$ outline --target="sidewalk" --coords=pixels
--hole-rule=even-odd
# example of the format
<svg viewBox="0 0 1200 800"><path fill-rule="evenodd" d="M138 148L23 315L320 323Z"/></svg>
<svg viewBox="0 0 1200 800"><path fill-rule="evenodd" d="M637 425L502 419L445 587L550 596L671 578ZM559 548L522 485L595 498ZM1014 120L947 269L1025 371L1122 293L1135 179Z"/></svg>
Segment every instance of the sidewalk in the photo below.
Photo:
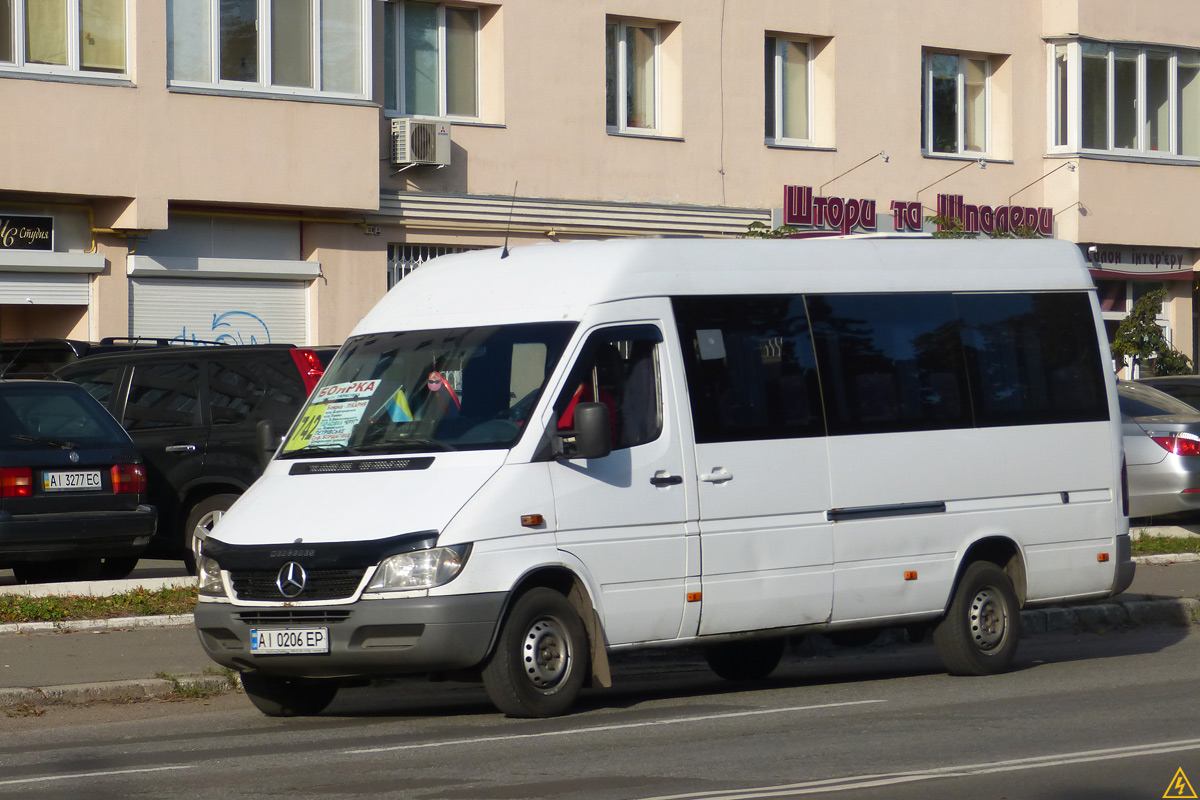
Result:
<svg viewBox="0 0 1200 800"><path fill-rule="evenodd" d="M181 691L226 691L235 688L230 679L203 653L189 614L175 616L0 625L0 708L162 697ZM1099 632L1130 626L1190 626L1200 629L1200 556L1190 555L1139 557L1134 583L1126 593L1103 602L1065 607L1027 610L1022 613L1022 627L1026 635L1072 632ZM130 589L125 583L149 587L186 584L194 578L170 577L124 582L0 587L0 593L45 594L109 594Z"/></svg>

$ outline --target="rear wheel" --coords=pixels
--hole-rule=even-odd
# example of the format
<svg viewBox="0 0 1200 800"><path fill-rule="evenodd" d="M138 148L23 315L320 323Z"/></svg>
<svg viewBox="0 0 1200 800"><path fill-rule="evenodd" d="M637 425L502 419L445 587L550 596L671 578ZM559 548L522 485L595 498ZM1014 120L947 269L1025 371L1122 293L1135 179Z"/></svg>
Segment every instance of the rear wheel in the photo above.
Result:
<svg viewBox="0 0 1200 800"><path fill-rule="evenodd" d="M320 713L332 702L339 688L338 683L332 680L293 678L266 675L256 673L242 673L241 682L248 698L265 715L275 717L310 716Z"/></svg>
<svg viewBox="0 0 1200 800"><path fill-rule="evenodd" d="M1009 667L1015 654L1019 637L1019 605L1010 577L998 566L989 562L973 562L964 572L945 617L933 629L933 640L940 658L949 673L955 675L983 675L1003 672Z"/></svg>
<svg viewBox="0 0 1200 800"><path fill-rule="evenodd" d="M581 690L588 671L590 656L585 628L574 608L563 595L551 589L538 587L530 590L516 601L503 625L495 650L481 673L489 697L497 708L509 717L549 717L564 713L572 706Z"/></svg>
<svg viewBox="0 0 1200 800"><path fill-rule="evenodd" d="M704 651L707 662L714 673L725 680L745 682L763 680L773 672L780 662L784 651L785 640L780 638L729 642L707 646Z"/></svg>
<svg viewBox="0 0 1200 800"><path fill-rule="evenodd" d="M224 514L239 497L235 494L218 494L204 499L192 508L185 526L184 541L185 548L184 562L189 574L197 575L197 564L202 553L203 543Z"/></svg>

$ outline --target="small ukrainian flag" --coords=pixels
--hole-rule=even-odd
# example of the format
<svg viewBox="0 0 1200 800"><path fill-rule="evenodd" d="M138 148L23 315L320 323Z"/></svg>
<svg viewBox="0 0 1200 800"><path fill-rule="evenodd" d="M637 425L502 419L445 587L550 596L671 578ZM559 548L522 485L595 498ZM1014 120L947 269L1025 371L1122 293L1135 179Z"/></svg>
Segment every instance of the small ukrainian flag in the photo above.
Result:
<svg viewBox="0 0 1200 800"><path fill-rule="evenodd" d="M387 402L383 408L381 413L386 413L393 423L413 422L413 416L405 394L404 386L402 384Z"/></svg>

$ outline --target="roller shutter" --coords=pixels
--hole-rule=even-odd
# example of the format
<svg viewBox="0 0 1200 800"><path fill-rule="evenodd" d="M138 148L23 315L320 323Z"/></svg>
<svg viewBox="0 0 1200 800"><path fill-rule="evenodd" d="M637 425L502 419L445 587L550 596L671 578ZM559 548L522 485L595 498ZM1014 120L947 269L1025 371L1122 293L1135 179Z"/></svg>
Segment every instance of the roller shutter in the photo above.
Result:
<svg viewBox="0 0 1200 800"><path fill-rule="evenodd" d="M283 343L306 345L308 326L306 296L307 280L258 280L215 278L181 278L133 277L130 281L130 335L163 338L220 341L232 344Z"/></svg>

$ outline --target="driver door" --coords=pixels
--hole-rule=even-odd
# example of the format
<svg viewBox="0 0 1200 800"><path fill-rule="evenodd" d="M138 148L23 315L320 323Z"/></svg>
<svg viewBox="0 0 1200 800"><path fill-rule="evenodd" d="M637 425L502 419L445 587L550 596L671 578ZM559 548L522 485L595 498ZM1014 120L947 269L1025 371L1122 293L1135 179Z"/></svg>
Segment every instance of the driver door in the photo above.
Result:
<svg viewBox="0 0 1200 800"><path fill-rule="evenodd" d="M555 424L568 428L574 402L595 400L609 406L614 448L605 458L552 461L549 467L556 497L558 547L582 561L601 592L596 599L609 644L672 639L680 635L686 601L687 545L685 520L694 484L686 480L684 448L681 443L673 376L678 367L669 360L660 322L603 326L593 329L576 356L575 363L555 403Z"/></svg>

